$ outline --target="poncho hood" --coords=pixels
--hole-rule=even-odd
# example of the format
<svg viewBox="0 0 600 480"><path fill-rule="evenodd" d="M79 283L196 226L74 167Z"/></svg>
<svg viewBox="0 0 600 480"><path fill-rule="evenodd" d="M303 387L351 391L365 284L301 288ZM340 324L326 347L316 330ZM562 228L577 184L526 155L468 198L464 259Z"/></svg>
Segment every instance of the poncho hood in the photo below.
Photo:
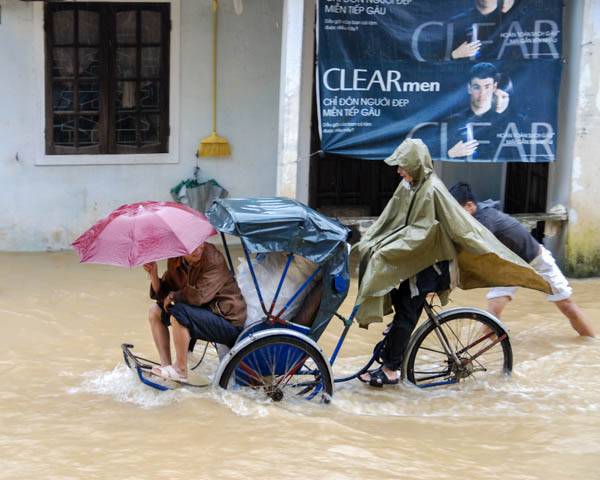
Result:
<svg viewBox="0 0 600 480"><path fill-rule="evenodd" d="M396 165L404 169L414 180L411 185L414 187L429 177L433 172L433 164L427 147L420 139L407 139L401 143L389 157L384 160L388 165Z"/></svg>
<svg viewBox="0 0 600 480"><path fill-rule="evenodd" d="M389 292L401 283L434 263L444 260L456 260L459 287L464 289L498 286L518 286L535 289L548 293L552 292L549 285L524 261L500 242L497 238L459 205L433 171L431 159L427 147L418 139L405 140L387 160L388 164L402 166L414 179L410 186L405 181L401 182L380 216L367 231L357 245L359 253L359 288L356 303L360 305L356 319L363 328L370 323L381 321L384 315L391 313L389 297Z"/></svg>

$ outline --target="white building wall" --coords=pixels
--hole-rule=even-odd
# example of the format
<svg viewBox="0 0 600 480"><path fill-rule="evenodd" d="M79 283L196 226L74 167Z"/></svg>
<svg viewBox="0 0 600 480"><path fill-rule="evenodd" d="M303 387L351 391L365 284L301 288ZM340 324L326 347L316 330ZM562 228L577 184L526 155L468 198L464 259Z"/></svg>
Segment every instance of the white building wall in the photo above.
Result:
<svg viewBox="0 0 600 480"><path fill-rule="evenodd" d="M600 211L598 207L600 200L600 163L599 159L600 145L600 0L586 0L584 4L583 21L580 44L576 46L579 50L579 74L574 131L574 140L571 175L565 178L569 182L569 226L566 252L567 272L576 276L600 276Z"/></svg>
<svg viewBox="0 0 600 480"><path fill-rule="evenodd" d="M217 133L230 141L232 157L196 159L195 154L201 138L209 136L212 130L212 0L173 0L172 4L171 101L173 144L168 155L157 156L147 155L124 159L117 155L80 159L53 159L43 154L43 35L41 23L42 2L22 2L18 0L0 0L0 250L18 251L66 248L79 235L100 218L122 204L148 200L171 200L169 190L181 180L190 177L197 162L205 177L214 178L230 191L231 196L268 196L276 193L277 143L280 65L282 2L278 0L244 1L242 14L236 14L232 0L219 1L218 34L218 90ZM48 165L65 161L91 163L75 165Z"/></svg>

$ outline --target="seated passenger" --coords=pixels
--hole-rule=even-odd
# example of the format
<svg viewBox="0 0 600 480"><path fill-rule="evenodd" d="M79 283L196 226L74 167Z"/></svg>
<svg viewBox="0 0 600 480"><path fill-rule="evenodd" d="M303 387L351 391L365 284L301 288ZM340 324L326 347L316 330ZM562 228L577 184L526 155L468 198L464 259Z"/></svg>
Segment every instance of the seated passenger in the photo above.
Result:
<svg viewBox="0 0 600 480"><path fill-rule="evenodd" d="M187 381L187 351L191 338L232 346L240 333L246 317L246 304L238 286L221 253L211 243L203 243L189 255L168 259L167 270L160 279L156 262L144 264L143 268L151 276L150 297L158 302L150 308L149 317L153 338L160 357L161 366L152 368L152 372L169 380ZM173 341L176 355L175 362L171 362L170 337L168 326L173 327Z"/></svg>

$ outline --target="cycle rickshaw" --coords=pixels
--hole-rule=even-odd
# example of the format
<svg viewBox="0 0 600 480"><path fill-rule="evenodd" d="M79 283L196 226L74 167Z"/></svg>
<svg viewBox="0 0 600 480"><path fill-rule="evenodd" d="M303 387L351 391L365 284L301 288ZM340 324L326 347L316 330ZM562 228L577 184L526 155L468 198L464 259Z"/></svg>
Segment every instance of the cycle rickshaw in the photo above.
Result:
<svg viewBox="0 0 600 480"><path fill-rule="evenodd" d="M237 236L240 240L262 312L262 319L246 327L231 350L222 356L212 383L226 389L246 389L263 392L276 402L288 395L307 399L330 400L336 383L354 379L369 369L378 360L383 341L376 345L369 361L357 372L341 378L334 378L332 368L359 306L355 306L347 319L336 311L347 296L350 283L349 264L349 228L296 201L282 198L217 199L206 216L221 235L229 266L236 275L225 235ZM432 298L425 306L426 319L411 337L404 359L402 376L419 387L439 387L491 374L506 374L512 370L512 351L508 331L500 321L484 310L467 307L437 311ZM252 256L280 252L287 256L273 298L266 298L257 279ZM281 309L275 307L290 267L298 256L315 263L315 268ZM151 379L148 374L155 363L132 353L133 344L122 344L126 365L135 370L143 383L162 390L169 388ZM333 316L339 318L345 326L329 360L317 342ZM284 319L286 310L301 297L307 306L294 318Z"/></svg>

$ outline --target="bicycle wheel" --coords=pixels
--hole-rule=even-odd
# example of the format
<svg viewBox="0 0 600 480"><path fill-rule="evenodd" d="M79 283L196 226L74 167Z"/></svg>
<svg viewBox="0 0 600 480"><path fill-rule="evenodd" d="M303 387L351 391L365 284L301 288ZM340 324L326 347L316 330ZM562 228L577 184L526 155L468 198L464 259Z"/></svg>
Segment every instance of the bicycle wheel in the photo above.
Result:
<svg viewBox="0 0 600 480"><path fill-rule="evenodd" d="M286 334L272 334L251 341L237 351L228 361L219 380L219 385L226 389L242 389L254 392L262 392L275 401L279 401L286 397L311 400L316 399L328 402L333 392L333 383L329 365L320 350L301 338Z"/></svg>
<svg viewBox="0 0 600 480"><path fill-rule="evenodd" d="M447 311L437 316L440 327L438 328L430 318L415 333L407 349L408 353L405 364L405 372L407 380L421 387L429 387L452 384L468 379L474 379L495 374L508 374L512 369L512 350L507 332L498 322L481 311L474 309L456 309L460 311Z"/></svg>

